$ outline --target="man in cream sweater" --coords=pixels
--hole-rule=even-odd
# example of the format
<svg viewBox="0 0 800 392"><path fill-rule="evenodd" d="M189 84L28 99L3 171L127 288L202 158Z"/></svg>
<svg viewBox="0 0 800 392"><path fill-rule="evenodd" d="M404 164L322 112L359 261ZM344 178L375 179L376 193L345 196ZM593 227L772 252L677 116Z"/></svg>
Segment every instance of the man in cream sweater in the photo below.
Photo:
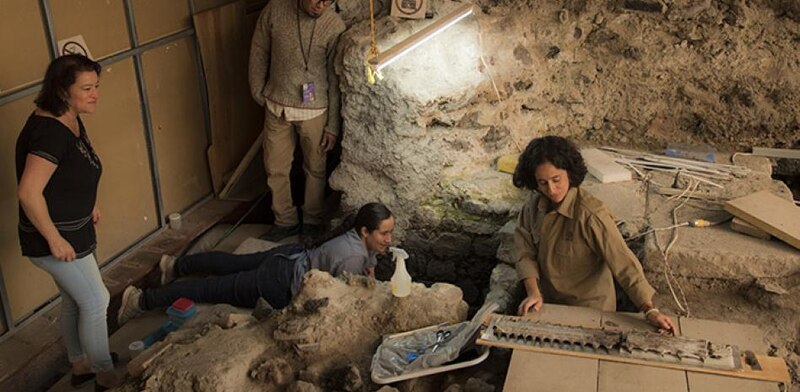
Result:
<svg viewBox="0 0 800 392"><path fill-rule="evenodd" d="M333 60L339 35L345 30L345 25L333 8L333 0L271 0L264 8L258 20L252 41L249 65L249 84L253 98L265 108L264 137L263 141L264 163L272 196L272 209L275 215L275 227L262 238L273 241L302 233L297 212L292 203L290 180L289 176L296 144L299 139L304 159L305 189L302 234L311 237L321 234L324 228L322 220L327 154L335 145L340 129L340 101L338 79L333 69Z"/></svg>

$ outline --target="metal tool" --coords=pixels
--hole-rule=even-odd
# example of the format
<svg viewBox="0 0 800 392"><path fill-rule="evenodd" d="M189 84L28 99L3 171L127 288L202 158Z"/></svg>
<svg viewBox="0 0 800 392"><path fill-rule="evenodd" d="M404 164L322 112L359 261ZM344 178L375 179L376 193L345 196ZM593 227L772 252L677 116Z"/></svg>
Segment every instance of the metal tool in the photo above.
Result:
<svg viewBox="0 0 800 392"><path fill-rule="evenodd" d="M439 330L436 334L436 342L433 346L431 352L435 352L439 347L441 345L445 343L451 339L452 333L449 331Z"/></svg>

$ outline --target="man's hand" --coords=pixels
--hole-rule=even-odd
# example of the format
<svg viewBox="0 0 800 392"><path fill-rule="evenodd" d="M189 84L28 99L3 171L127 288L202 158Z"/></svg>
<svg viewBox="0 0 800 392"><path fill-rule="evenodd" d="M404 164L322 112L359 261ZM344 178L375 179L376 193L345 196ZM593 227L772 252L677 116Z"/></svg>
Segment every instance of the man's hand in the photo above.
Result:
<svg viewBox="0 0 800 392"><path fill-rule="evenodd" d="M534 295L530 295L525 298L521 303L518 308L518 315L523 316L532 308L537 312L542 308L543 302L541 295L538 294Z"/></svg>
<svg viewBox="0 0 800 392"><path fill-rule="evenodd" d="M74 260L76 256L76 254L72 246L63 237L59 236L57 239L48 242L48 243L52 256L61 261L70 262Z"/></svg>
<svg viewBox="0 0 800 392"><path fill-rule="evenodd" d="M97 225L99 223L101 216L101 214L99 208L95 206L93 209L92 214L92 220L93 224Z"/></svg>
<svg viewBox="0 0 800 392"><path fill-rule="evenodd" d="M322 154L325 154L331 151L334 147L336 143L337 136L329 132L325 131L321 140Z"/></svg>

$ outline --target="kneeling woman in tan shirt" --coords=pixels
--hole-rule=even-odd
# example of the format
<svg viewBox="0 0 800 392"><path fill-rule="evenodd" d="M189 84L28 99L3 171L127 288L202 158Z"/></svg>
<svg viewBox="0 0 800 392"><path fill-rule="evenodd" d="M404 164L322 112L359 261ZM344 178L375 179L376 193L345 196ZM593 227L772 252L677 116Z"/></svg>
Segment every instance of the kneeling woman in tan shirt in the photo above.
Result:
<svg viewBox="0 0 800 392"><path fill-rule="evenodd" d="M654 307L652 298L655 291L647 281L638 260L626 244L605 204L580 188L587 171L583 158L574 144L563 138L553 135L532 140L521 155L513 179L515 187L535 190L525 204L519 215L515 236L517 271L526 288L527 296L518 307L519 314L523 315L533 308L538 311L544 302L590 307L605 311L616 311L615 278L630 298L646 315L648 322L666 332L675 332L673 321Z"/></svg>

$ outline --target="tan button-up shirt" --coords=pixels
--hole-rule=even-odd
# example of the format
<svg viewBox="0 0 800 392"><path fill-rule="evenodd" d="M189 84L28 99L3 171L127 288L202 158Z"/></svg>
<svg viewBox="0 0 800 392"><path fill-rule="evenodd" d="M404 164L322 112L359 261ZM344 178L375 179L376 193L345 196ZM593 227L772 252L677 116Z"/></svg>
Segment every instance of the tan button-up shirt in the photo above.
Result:
<svg viewBox="0 0 800 392"><path fill-rule="evenodd" d="M559 207L554 210L551 201L538 193L533 193L520 212L515 233L516 267L520 280L533 277L538 279L539 287L545 302L590 307L607 311L615 311L616 301L613 278L617 280L634 303L639 307L651 300L655 291L647 281L638 260L625 243L608 209L602 202L578 187L570 189Z"/></svg>

